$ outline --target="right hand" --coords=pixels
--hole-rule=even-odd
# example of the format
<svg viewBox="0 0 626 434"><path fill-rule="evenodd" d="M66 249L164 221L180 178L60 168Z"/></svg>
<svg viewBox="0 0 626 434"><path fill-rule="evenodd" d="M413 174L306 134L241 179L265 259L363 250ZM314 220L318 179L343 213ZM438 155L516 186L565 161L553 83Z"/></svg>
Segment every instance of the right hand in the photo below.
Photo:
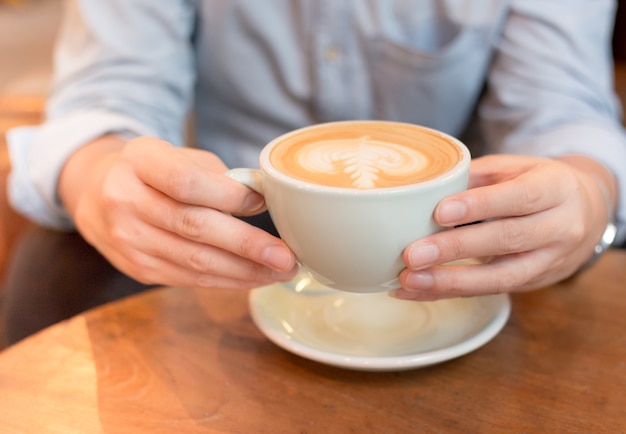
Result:
<svg viewBox="0 0 626 434"><path fill-rule="evenodd" d="M283 241L230 215L252 215L264 210L263 197L223 175L227 168L219 158L210 152L188 148L179 148L159 139L138 138L125 143L116 136L105 136L83 147L70 157L61 174L59 193L79 232L117 268L131 277L143 283L190 287L250 288L278 281L289 281L297 271L295 256Z"/></svg>

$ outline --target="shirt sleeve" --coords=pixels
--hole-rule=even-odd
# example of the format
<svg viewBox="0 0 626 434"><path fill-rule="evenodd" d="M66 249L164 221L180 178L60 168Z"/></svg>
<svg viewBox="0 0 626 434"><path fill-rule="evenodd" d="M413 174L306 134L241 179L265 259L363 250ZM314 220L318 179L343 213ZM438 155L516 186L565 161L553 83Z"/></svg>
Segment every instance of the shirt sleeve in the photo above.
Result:
<svg viewBox="0 0 626 434"><path fill-rule="evenodd" d="M156 2L152 0L109 0L105 1L69 0L64 3L65 10L55 52L55 72L52 91L46 109L46 119L41 126L14 129L7 135L12 168L9 180L9 198L15 209L34 221L49 227L71 229L73 224L62 206L56 192L59 174L67 158L81 146L106 133L117 133L129 138L140 135L158 136L180 147L183 143L184 123L190 104L195 74L192 40L195 22L195 3L191 0L172 0Z"/></svg>
<svg viewBox="0 0 626 434"><path fill-rule="evenodd" d="M480 111L488 147L495 152L552 157L569 154L580 154L588 156L605 165L618 178L619 192L617 212L620 241L626 237L626 138L621 122L621 108L613 87L613 65L611 57L611 39L616 3L610 0L589 1L585 0L512 0L509 14L503 28L490 75L486 97Z"/></svg>

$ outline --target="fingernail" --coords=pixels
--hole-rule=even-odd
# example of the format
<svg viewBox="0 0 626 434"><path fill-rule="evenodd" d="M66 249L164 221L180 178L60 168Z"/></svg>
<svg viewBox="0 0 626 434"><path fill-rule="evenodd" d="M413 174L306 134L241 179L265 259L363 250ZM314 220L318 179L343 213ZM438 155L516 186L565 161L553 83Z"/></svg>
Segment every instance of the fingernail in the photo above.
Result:
<svg viewBox="0 0 626 434"><path fill-rule="evenodd" d="M409 264L406 264L412 269L422 268L433 265L439 257L440 253L439 247L435 244L428 242L419 242L414 244L409 248L408 257Z"/></svg>
<svg viewBox="0 0 626 434"><path fill-rule="evenodd" d="M246 213L251 213L260 210L264 205L264 197L256 192L251 192L246 196L241 212Z"/></svg>
<svg viewBox="0 0 626 434"><path fill-rule="evenodd" d="M292 254L284 247L275 245L268 247L263 251L262 258L264 264L276 271L281 272L287 272L293 268L294 262Z"/></svg>
<svg viewBox="0 0 626 434"><path fill-rule="evenodd" d="M451 225L460 222L464 220L467 215L467 207L465 203L460 201L454 200L449 201L443 201L437 208L437 213L436 220L441 224Z"/></svg>
<svg viewBox="0 0 626 434"><path fill-rule="evenodd" d="M393 298L401 300L412 300L416 299L417 295L418 294L414 292L410 292L404 289L400 288L401 289L396 289L388 292L388 295Z"/></svg>
<svg viewBox="0 0 626 434"><path fill-rule="evenodd" d="M434 285L434 279L431 273L423 271L416 271L414 272L410 272L407 277L405 289L409 290L409 291L413 289L418 290L431 289Z"/></svg>

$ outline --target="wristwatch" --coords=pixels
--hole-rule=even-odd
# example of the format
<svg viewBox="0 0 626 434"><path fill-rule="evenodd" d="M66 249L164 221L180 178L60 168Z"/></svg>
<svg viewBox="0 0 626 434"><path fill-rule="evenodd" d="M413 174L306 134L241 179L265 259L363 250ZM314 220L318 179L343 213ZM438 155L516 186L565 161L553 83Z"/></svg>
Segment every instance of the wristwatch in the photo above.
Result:
<svg viewBox="0 0 626 434"><path fill-rule="evenodd" d="M616 239L617 233L617 226L613 219L613 215L611 215L611 219L608 223L606 228L599 242L595 247L592 255L581 267L578 271L582 271L592 266L603 254L606 250L612 246Z"/></svg>
<svg viewBox="0 0 626 434"><path fill-rule="evenodd" d="M596 176L593 176L604 197L607 207L609 220L606 228L598 244L594 248L592 256L583 264L579 270L580 271L584 270L592 266L603 254L608 248L612 246L616 239L617 235L617 228L615 216L614 207L611 203L608 191L604 183Z"/></svg>

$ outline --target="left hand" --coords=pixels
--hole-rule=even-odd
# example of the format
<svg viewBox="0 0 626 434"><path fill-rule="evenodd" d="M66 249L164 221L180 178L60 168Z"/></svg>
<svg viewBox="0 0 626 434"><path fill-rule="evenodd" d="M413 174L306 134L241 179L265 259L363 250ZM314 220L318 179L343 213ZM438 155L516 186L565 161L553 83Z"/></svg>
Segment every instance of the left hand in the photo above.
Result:
<svg viewBox="0 0 626 434"><path fill-rule="evenodd" d="M591 255L607 224L609 209L600 182L604 183L610 200L614 200L617 188L614 177L603 166L587 157L574 156L557 159L508 155L493 155L472 160L469 190L444 198L434 210L435 222L449 229L414 242L405 249L403 256L407 267L400 274L401 288L393 293L397 298L424 300L531 290L548 286L573 274ZM480 258L480 264L442 264L467 258ZM479 221L482 223L458 226Z"/></svg>

